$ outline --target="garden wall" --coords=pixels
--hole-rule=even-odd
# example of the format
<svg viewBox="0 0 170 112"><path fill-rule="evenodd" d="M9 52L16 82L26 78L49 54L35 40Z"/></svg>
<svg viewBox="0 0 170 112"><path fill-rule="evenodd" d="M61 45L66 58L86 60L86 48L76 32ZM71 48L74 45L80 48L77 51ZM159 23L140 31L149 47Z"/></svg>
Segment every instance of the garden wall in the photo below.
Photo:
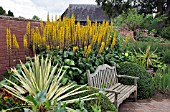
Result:
<svg viewBox="0 0 170 112"><path fill-rule="evenodd" d="M7 70L8 70L9 67L13 67L14 66L18 63L20 58L23 62L25 61L25 57L29 55L33 55L33 53L29 50L25 50L23 46L23 35L25 34L26 28L28 21L30 21L31 25L31 27L34 27L39 26L39 21L37 21L26 19L17 18L2 16L0 16L0 79L2 78L2 74ZM10 59L7 51L6 40L6 29L8 26L11 30L11 35L14 34L16 35L17 39L20 49L17 51L15 51L12 47L11 51L11 54Z"/></svg>

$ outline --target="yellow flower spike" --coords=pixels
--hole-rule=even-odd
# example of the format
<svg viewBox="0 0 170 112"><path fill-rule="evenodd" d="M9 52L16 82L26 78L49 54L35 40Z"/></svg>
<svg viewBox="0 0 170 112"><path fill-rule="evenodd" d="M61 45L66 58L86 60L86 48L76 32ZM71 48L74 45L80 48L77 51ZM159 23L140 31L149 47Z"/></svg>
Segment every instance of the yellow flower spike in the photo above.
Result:
<svg viewBox="0 0 170 112"><path fill-rule="evenodd" d="M14 48L19 49L19 45L17 41L16 37L13 33L13 44Z"/></svg>
<svg viewBox="0 0 170 112"><path fill-rule="evenodd" d="M46 38L44 37L42 37L42 45L45 45L46 43Z"/></svg>
<svg viewBox="0 0 170 112"><path fill-rule="evenodd" d="M85 54L87 57L89 55L92 49L92 45L88 45L88 47Z"/></svg>
<svg viewBox="0 0 170 112"><path fill-rule="evenodd" d="M34 43L33 45L33 50L34 54L36 52L36 48Z"/></svg>
<svg viewBox="0 0 170 112"><path fill-rule="evenodd" d="M60 47L58 46L56 46L56 50L59 50Z"/></svg>
<svg viewBox="0 0 170 112"><path fill-rule="evenodd" d="M98 54L101 54L104 49L105 45L105 43L103 41L101 44L100 50L99 48Z"/></svg>
<svg viewBox="0 0 170 112"><path fill-rule="evenodd" d="M108 46L109 45L111 36L108 34L106 41L106 46Z"/></svg>
<svg viewBox="0 0 170 112"><path fill-rule="evenodd" d="M116 35L117 35L115 31L114 34L114 35L111 46L111 49L114 48L114 47L116 43Z"/></svg>
<svg viewBox="0 0 170 112"><path fill-rule="evenodd" d="M34 44L34 28L32 28L31 31L31 40Z"/></svg>
<svg viewBox="0 0 170 112"><path fill-rule="evenodd" d="M12 44L11 40L12 42L11 35L10 28L7 28L6 31L6 42L8 49L11 48Z"/></svg>
<svg viewBox="0 0 170 112"><path fill-rule="evenodd" d="M8 48L9 44L9 32L8 34L9 30L8 32L9 29L7 27L6 32L6 43Z"/></svg>
<svg viewBox="0 0 170 112"><path fill-rule="evenodd" d="M46 50L50 50L50 46L48 45L46 45Z"/></svg>
<svg viewBox="0 0 170 112"><path fill-rule="evenodd" d="M87 50L87 46L84 47L84 51L86 54Z"/></svg>
<svg viewBox="0 0 170 112"><path fill-rule="evenodd" d="M26 29L26 34L28 34L29 36L30 32L30 22L28 22Z"/></svg>
<svg viewBox="0 0 170 112"><path fill-rule="evenodd" d="M98 44L100 49L102 42L105 42L105 47L110 41L110 33L111 33L113 29L111 27L108 22L104 21L102 22L104 23L100 24L95 21L95 23L92 23L89 17L87 17L87 25L83 26L80 25L80 22L78 22L75 26L75 20L74 13L71 17L71 18L64 17L62 21L60 16L59 20L56 19L54 22L53 19L50 23L49 15L48 13L47 17L47 21L46 24L43 24L43 21L40 21L40 32L36 27L34 32L34 30L31 30L31 39L32 45L35 45L35 47L42 47L42 45L47 46L45 45L50 45L50 48L56 48L56 46L59 46L60 49L63 49L65 47L69 47L69 44L73 44L80 47L88 45L91 45L91 49L90 50L90 46L87 47L88 50L86 52L87 56L90 53L92 48L97 44ZM7 41L8 46L9 44L9 42L11 41ZM28 34L27 37L28 39Z"/></svg>
<svg viewBox="0 0 170 112"><path fill-rule="evenodd" d="M27 48L28 45L27 40L27 35L25 33L23 40L24 48Z"/></svg>
<svg viewBox="0 0 170 112"><path fill-rule="evenodd" d="M73 48L73 52L77 52L76 51L78 48L78 46L74 46Z"/></svg>
<svg viewBox="0 0 170 112"><path fill-rule="evenodd" d="M127 35L125 39L125 43L127 44L129 40L129 37L131 36Z"/></svg>

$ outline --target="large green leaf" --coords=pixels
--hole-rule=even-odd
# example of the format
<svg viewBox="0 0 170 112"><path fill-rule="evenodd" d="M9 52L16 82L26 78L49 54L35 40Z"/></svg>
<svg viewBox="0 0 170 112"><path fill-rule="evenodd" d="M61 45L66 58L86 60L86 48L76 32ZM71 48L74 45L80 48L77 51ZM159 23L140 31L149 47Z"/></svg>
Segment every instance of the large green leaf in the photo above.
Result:
<svg viewBox="0 0 170 112"><path fill-rule="evenodd" d="M73 60L69 59L65 59L64 62L66 65L75 65L75 62Z"/></svg>
<svg viewBox="0 0 170 112"><path fill-rule="evenodd" d="M46 101L46 94L47 94L46 90L44 90L40 91L35 97L35 100L40 104L41 104Z"/></svg>

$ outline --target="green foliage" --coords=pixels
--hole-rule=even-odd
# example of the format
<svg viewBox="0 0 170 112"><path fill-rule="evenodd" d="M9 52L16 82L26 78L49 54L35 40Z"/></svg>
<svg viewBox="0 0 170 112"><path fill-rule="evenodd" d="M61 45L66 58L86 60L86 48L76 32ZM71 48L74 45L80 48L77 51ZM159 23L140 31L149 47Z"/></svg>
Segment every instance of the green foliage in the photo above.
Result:
<svg viewBox="0 0 170 112"><path fill-rule="evenodd" d="M142 26L144 28L146 28L150 31L154 29L156 30L156 31L160 29L160 27L158 27L158 23L163 21L168 17L166 17L163 15L153 18L153 14L150 14L146 15L143 21Z"/></svg>
<svg viewBox="0 0 170 112"><path fill-rule="evenodd" d="M116 15L120 14L122 13L120 12L127 11L128 8L137 8L137 10L141 13L147 14L150 13L155 13L155 8L157 8L157 13L164 14L168 14L169 10L168 5L169 7L169 2L166 1L168 0L161 0L161 2L157 0L140 0L140 2L138 2L135 0L125 0L127 1L123 0L96 0L97 4L102 6L105 11L112 16L112 17ZM116 11L118 12L115 12Z"/></svg>
<svg viewBox="0 0 170 112"><path fill-rule="evenodd" d="M24 103L20 100L11 95L5 91L4 92L3 88L0 88L1 91L0 96L0 110L8 109L10 108L17 107L21 107L19 106L24 105ZM15 109L12 111L8 111L11 112L22 112L22 109Z"/></svg>
<svg viewBox="0 0 170 112"><path fill-rule="evenodd" d="M7 15L10 16L14 17L13 11L12 13L10 10L9 10Z"/></svg>
<svg viewBox="0 0 170 112"><path fill-rule="evenodd" d="M98 93L100 94L95 95L97 96L97 99L86 101L83 102L83 108L84 108L89 112L94 112L93 108L94 109L96 109L100 110L101 108L101 112L105 112L109 111L113 112L117 112L117 110L113 103L111 102L110 101L104 94ZM88 92L78 95L78 97L86 96L87 95L93 93L99 92L99 91L91 87L85 86L87 87L85 87L80 90L89 90ZM79 103L75 103L70 105L69 103L68 107L70 107L74 109L80 109L80 101ZM69 98L74 98L77 96L72 96Z"/></svg>
<svg viewBox="0 0 170 112"><path fill-rule="evenodd" d="M142 99L149 98L153 96L154 89L154 85L151 74L148 74L144 68L134 63L124 62L119 64L120 68L117 69L118 73L118 74L122 75L126 75L139 77L138 84L137 82L138 86L138 99ZM120 79L119 81L124 84L132 84L130 85L134 84L133 80L127 79L123 78L125 79Z"/></svg>
<svg viewBox="0 0 170 112"><path fill-rule="evenodd" d="M6 14L6 12L3 8L3 7L0 6L0 15L2 15Z"/></svg>
<svg viewBox="0 0 170 112"><path fill-rule="evenodd" d="M92 106L91 106L94 112L101 112L101 107L96 105Z"/></svg>
<svg viewBox="0 0 170 112"><path fill-rule="evenodd" d="M166 69L162 70L158 70L155 75L154 79L155 87L156 88L159 90L165 91L168 90L170 91L170 69L168 66Z"/></svg>
<svg viewBox="0 0 170 112"><path fill-rule="evenodd" d="M6 15L6 11L3 9L4 8L0 6L0 15L5 15L14 17L14 16L13 12L10 11L10 9Z"/></svg>
<svg viewBox="0 0 170 112"><path fill-rule="evenodd" d="M63 66L63 70L67 70L61 81L62 86L63 85L65 85L69 82L75 82L78 84L87 84L87 76L86 71L89 70L92 74L98 66L105 63L105 64L112 65L115 63L123 62L126 61L130 61L129 55L130 57L131 53L125 52L126 43L125 42L124 38L123 38L118 34L116 42L116 44L113 49L109 48L109 47L111 43L107 46L106 45L102 53L98 54L98 48L95 47L88 56L86 56L83 48L79 48L75 51L73 51L73 47L76 47L73 45L69 45L71 46L67 49L61 50L50 50L44 51L44 49L39 49L40 53L39 55L44 57L44 58L48 57L49 59L51 56L52 64L51 69L57 64L59 64L59 66ZM17 64L16 68L19 74L20 72L21 74L21 65L19 64ZM26 68L30 67L28 66L30 62L29 58L26 58L26 62L25 64ZM110 36L111 40L113 39L113 36ZM111 34L114 35L114 34L115 33Z"/></svg>
<svg viewBox="0 0 170 112"><path fill-rule="evenodd" d="M141 26L141 25L143 21L144 15L142 14L138 14L136 10L137 9L133 9L129 10L128 16L127 14L125 21L124 19L124 21L130 30L134 30L138 28L137 27Z"/></svg>
<svg viewBox="0 0 170 112"><path fill-rule="evenodd" d="M160 61L159 62L160 58L155 53L156 50L152 52L150 49L150 46L149 45L145 51L144 53L139 47L139 51L141 52L136 52L135 50L135 55L136 57L134 61L135 62L147 69L150 68L155 67L153 68L160 69L158 68L163 69L165 69L163 68L167 66L166 65Z"/></svg>
<svg viewBox="0 0 170 112"><path fill-rule="evenodd" d="M50 108L54 106L54 102L57 101L58 104L61 101L67 104L72 103L73 103L79 100L79 98L72 99L66 100L65 99L72 96L76 96L83 93L89 91L87 90L78 91L86 85L80 86L77 88L73 89L76 85L72 83L69 84L65 86L61 86L61 80L65 72L63 70L62 72L62 67L57 69L57 65L52 66L51 61L51 59L48 59L48 56L45 60L43 57L39 58L39 56L35 56L32 62L31 58L27 68L26 65L21 63L21 74L15 69L17 68L11 69L14 73L13 75L15 79L16 79L22 84L18 85L11 81L7 79L5 79L6 81L12 85L13 86L9 86L7 83L0 83L6 90L9 93L13 95L22 101L27 103L29 108L32 107L32 111L36 111L37 107L39 107L38 110L46 110L45 106L44 101L46 101L50 103ZM96 94L94 93L84 96L80 98L85 101L95 99L94 95ZM29 94L29 96L25 98L25 94ZM73 109L67 108L68 110L72 110ZM14 108L10 109L13 110L13 109Z"/></svg>
<svg viewBox="0 0 170 112"><path fill-rule="evenodd" d="M170 26L166 26L168 27L163 27L160 33L162 37L170 40Z"/></svg>
<svg viewBox="0 0 170 112"><path fill-rule="evenodd" d="M41 19L37 16L35 15L31 18L34 20L39 20Z"/></svg>
<svg viewBox="0 0 170 112"><path fill-rule="evenodd" d="M58 101L55 101L53 106L51 108L51 103L50 101L46 101L46 96L47 94L46 90L44 90L40 91L34 98L32 95L27 95L26 97L29 101L33 102L34 105L31 105L31 109L29 108L24 108L24 111L30 111L37 112L41 111L45 112L45 111L49 110L53 112L66 112L65 104L61 103L62 102L58 103L56 102ZM41 105L45 105L44 106L42 109Z"/></svg>
<svg viewBox="0 0 170 112"><path fill-rule="evenodd" d="M165 63L170 64L170 50L168 49L166 49L163 53L163 58L162 59Z"/></svg>
<svg viewBox="0 0 170 112"><path fill-rule="evenodd" d="M97 51L92 51L91 54L85 57L83 52L84 52L82 48L77 49L77 52L74 52L70 49L65 50L64 52L60 51L53 50L40 53L44 56L44 57L52 55L53 56L52 59L53 65L57 63L61 63L62 64L64 69L68 69L67 70L62 81L64 85L65 84L68 82L72 82L73 81L77 83L78 84L86 84L87 82L87 78L86 71L89 70L90 70L92 74L98 66L105 63L111 65L116 62L116 63L121 62L127 61L130 59L123 53L124 54L120 53L123 51L117 50L118 46L114 46L116 50L110 50L109 48L105 48L105 50L99 55L97 55Z"/></svg>
<svg viewBox="0 0 170 112"><path fill-rule="evenodd" d="M113 22L114 20L114 25L117 26L122 26L128 29L129 30L133 30L138 29L138 27L142 25L144 17L144 15L142 14L137 14L139 13L135 10L137 9L129 9L127 14L126 15L124 11L121 15L120 15L115 18L114 18Z"/></svg>
<svg viewBox="0 0 170 112"><path fill-rule="evenodd" d="M130 44L128 44L127 48L130 52L134 52L135 49L135 51L140 53L140 49L142 52L146 50L148 45L152 46L150 48L150 52L154 52L155 55L156 53L157 57L160 57L159 62L163 63L161 64L162 66L165 62L166 64L170 63L170 58L169 60L170 55L169 48L170 50L170 45L169 43L165 43L149 42L142 42L138 41L134 42L130 42Z"/></svg>

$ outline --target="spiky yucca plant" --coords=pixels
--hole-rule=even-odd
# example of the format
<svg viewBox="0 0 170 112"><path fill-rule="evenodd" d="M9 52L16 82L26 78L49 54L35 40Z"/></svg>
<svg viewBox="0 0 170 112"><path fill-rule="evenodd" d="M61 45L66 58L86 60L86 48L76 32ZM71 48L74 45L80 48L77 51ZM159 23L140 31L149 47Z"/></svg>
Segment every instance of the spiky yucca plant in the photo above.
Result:
<svg viewBox="0 0 170 112"><path fill-rule="evenodd" d="M46 102L50 101L51 104L50 105L54 107L54 103L58 102L62 102L67 104L69 103L73 103L77 101L79 101L79 99L84 100L88 100L95 99L95 93L90 95L79 98L68 100L65 99L71 96L80 94L89 91L87 90L79 90L82 88L87 85L79 86L79 87L75 89L76 85L72 83L66 86L60 86L61 84L61 80L65 72L62 71L62 67L58 69L57 75L56 73L57 65L55 66L52 69L51 60L51 59L46 58L45 60L43 57L39 58L39 56L35 56L34 59L34 63L31 59L30 61L30 65L29 63L28 68L21 62L22 69L21 71L21 75L16 69L16 68L11 69L14 73L14 78L16 78L21 84L22 85L18 85L11 81L7 79L5 80L8 82L13 85L13 87L9 86L6 84L1 84L4 88L5 86L6 91L10 93L21 100L26 102L30 107L34 105L34 102L30 101L24 94L28 93L35 98L39 92L46 90L45 91L45 98ZM41 108L44 107L43 103L42 105L41 103Z"/></svg>
<svg viewBox="0 0 170 112"><path fill-rule="evenodd" d="M142 67L149 69L147 68L152 67L156 66L157 63L160 63L159 59L161 58L157 56L159 55L156 55L155 53L157 49L155 51L151 51L150 46L149 44L145 52L143 52L139 47L139 51L141 52L137 52L134 50L136 57L136 58L135 62L142 66L144 66Z"/></svg>

